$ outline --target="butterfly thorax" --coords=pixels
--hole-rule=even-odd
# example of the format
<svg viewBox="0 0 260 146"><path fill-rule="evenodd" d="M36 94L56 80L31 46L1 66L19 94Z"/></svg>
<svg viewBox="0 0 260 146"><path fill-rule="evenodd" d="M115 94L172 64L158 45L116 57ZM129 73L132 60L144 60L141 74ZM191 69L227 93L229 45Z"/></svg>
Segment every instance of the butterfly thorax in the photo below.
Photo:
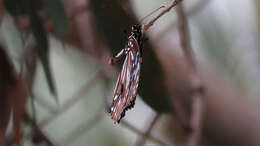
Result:
<svg viewBox="0 0 260 146"><path fill-rule="evenodd" d="M142 48L144 47L142 47L144 39L141 31L142 27L142 25L138 24L132 26L131 34L128 39L130 39L132 37L136 40L138 44L140 49L141 56L142 58Z"/></svg>

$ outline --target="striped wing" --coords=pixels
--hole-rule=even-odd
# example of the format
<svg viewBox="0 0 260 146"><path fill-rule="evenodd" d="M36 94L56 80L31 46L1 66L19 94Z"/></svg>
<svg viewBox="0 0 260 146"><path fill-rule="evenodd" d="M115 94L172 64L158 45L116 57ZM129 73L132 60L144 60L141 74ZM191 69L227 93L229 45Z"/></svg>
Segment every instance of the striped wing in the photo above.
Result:
<svg viewBox="0 0 260 146"><path fill-rule="evenodd" d="M121 71L119 75L113 95L113 100L111 104L109 112L110 112L111 117L114 121L119 123L122 118L124 117L125 113L128 109L131 109L134 105L137 93L138 85L140 74L141 60L142 62L140 55L140 49L138 44L135 38L134 37L130 37L128 43L127 54Z"/></svg>

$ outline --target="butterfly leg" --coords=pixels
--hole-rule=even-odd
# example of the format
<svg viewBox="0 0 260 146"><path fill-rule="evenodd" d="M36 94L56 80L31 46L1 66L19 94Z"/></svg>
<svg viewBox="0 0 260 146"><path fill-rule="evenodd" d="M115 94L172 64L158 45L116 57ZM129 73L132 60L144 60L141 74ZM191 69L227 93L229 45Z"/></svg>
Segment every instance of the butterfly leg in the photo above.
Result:
<svg viewBox="0 0 260 146"><path fill-rule="evenodd" d="M109 59L109 64L113 64L118 61L119 61L122 56L126 55L127 51L127 49L125 48L121 50L116 56Z"/></svg>

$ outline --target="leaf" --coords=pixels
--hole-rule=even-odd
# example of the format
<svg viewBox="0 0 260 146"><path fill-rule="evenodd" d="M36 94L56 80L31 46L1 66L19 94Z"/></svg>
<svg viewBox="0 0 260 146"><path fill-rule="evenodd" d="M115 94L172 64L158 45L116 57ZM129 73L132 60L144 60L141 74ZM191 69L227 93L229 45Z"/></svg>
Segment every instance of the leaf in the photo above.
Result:
<svg viewBox="0 0 260 146"><path fill-rule="evenodd" d="M50 18L54 25L55 32L59 37L63 37L67 34L69 30L69 26L68 19L66 14L65 9L63 5L60 0L43 0L43 3L46 10Z"/></svg>
<svg viewBox="0 0 260 146"><path fill-rule="evenodd" d="M127 39L123 34L124 29L130 29L133 24L139 23L134 19L128 15L126 13L121 7L118 1L108 0L92 0L91 3L99 30L103 33L105 40L107 44L111 49L113 54L117 54L116 53L125 46ZM144 47L143 62L141 70L141 74L138 93L140 94L142 99L150 106L155 110L159 112L169 112L171 109L170 98L166 93L166 89L164 86L164 74L160 64L157 57L154 52L153 48L149 44L145 44Z"/></svg>
<svg viewBox="0 0 260 146"><path fill-rule="evenodd" d="M56 101L57 99L58 101L57 96L56 86L55 86L53 77L51 73L51 71L49 59L47 55L43 55L39 56L39 57L42 63L44 72L46 77L49 88L49 89L56 99Z"/></svg>
<svg viewBox="0 0 260 146"><path fill-rule="evenodd" d="M28 0L27 7L28 7L28 11L33 34L37 43L38 53L39 58L43 66L44 72L46 76L48 85L51 93L53 94L57 101L57 94L56 89L52 75L49 61L49 54L48 56L49 50L49 44L46 32L43 25L41 20L37 13L36 6L36 1L32 0Z"/></svg>

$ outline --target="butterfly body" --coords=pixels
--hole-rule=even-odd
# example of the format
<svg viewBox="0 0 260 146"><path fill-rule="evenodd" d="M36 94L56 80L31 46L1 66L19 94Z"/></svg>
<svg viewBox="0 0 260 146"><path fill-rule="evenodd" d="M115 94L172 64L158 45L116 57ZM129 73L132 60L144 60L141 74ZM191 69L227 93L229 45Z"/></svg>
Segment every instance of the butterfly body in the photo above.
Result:
<svg viewBox="0 0 260 146"><path fill-rule="evenodd" d="M115 122L119 123L122 118L124 117L125 113L128 109L131 109L134 105L137 93L138 85L140 76L140 72L142 61L142 45L143 39L141 31L141 25L133 25L131 34L128 38L128 41L126 47L117 54L111 61L112 62L114 62L118 60L121 56L126 55L123 65L122 69L117 80L116 86L113 93L113 98L109 110L111 117L114 121Z"/></svg>

